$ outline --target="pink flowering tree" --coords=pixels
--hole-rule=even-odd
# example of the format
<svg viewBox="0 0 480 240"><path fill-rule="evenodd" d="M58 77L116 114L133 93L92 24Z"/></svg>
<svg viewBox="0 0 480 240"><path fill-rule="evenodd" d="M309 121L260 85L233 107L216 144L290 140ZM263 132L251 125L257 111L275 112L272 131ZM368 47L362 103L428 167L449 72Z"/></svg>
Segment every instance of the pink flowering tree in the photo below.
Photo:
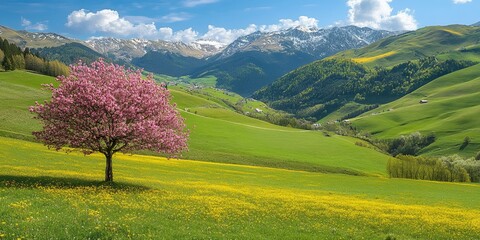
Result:
<svg viewBox="0 0 480 240"><path fill-rule="evenodd" d="M107 63L100 59L90 65L80 63L71 67L70 76L58 76L59 85L57 89L51 84L46 86L52 91L52 99L41 104L37 102L35 106L30 107L30 111L36 114L35 118L39 119L43 124L43 129L32 134L39 140L49 147L59 150L65 147L77 148L85 154L99 152L105 155L106 159L105 182L113 182L112 159L113 155L118 152L129 152L139 150L149 150L171 154L179 153L187 148L188 133L185 129L184 120L175 109L175 105L169 103L170 95L165 86L156 84L151 76L143 79L140 71L128 70L121 66Z"/></svg>

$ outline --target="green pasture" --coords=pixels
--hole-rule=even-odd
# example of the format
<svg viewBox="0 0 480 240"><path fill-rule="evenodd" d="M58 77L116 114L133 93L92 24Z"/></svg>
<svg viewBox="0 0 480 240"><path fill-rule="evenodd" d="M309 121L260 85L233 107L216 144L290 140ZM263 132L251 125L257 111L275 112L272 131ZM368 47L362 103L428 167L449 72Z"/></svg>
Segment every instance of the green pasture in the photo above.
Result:
<svg viewBox="0 0 480 240"><path fill-rule="evenodd" d="M40 144L26 141L0 137L0 238L11 239L46 239L50 238L67 239L138 239L161 238L189 239L194 238L229 238L256 239L260 238L305 239L384 239L391 237L398 239L475 239L480 233L480 213L478 206L480 191L478 184L464 184L353 176L341 174L326 174L270 168L181 160L147 156L117 154L114 158L114 184L107 185L103 183L104 157L99 155L84 156L75 152L67 153L51 151Z"/></svg>
<svg viewBox="0 0 480 240"><path fill-rule="evenodd" d="M466 156L473 157L480 149L480 104L480 64L471 67L443 76L399 99L366 113L354 120L353 124L361 129L372 133L379 138L392 138L401 135L419 131L425 133L435 132L437 140L422 152L429 155L445 155L457 153ZM468 136L472 141L465 149L460 150L463 140ZM429 102L422 105L418 102L423 99Z"/></svg>

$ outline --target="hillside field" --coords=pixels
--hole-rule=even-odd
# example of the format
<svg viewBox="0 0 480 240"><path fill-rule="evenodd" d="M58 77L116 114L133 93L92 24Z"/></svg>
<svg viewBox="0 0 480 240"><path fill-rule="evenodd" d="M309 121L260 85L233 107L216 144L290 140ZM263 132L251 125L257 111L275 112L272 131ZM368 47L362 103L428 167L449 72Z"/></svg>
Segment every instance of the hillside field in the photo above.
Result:
<svg viewBox="0 0 480 240"><path fill-rule="evenodd" d="M438 155L459 154L472 158L480 149L480 120L478 116L480 112L479 102L480 96L480 64L473 66L438 78L404 97L373 110L353 120L353 124L360 129L373 133L377 138L392 138L418 131L427 134L431 132L436 133L437 139L434 143L422 151L426 155ZM465 149L460 150L463 140L468 136L472 141ZM421 99L428 100L426 104L419 104Z"/></svg>
<svg viewBox="0 0 480 240"><path fill-rule="evenodd" d="M324 172L340 172L358 175L384 175L385 164L389 157L368 148L360 147L355 145L356 139L338 136L326 137L320 132L307 131L277 126L233 112L216 103L204 98L176 90L172 90L173 100L186 118L187 126L190 131L189 150L183 156L187 158L208 161L224 162L255 165ZM49 93L40 89L40 84L54 82L52 78L25 72L17 71L13 72L0 73L0 84L9 91L0 92L0 108L3 113L0 128L0 135L23 139L32 140L31 132L40 128L39 124L28 111L28 107L38 100L47 99ZM186 112L184 108L189 108L191 112Z"/></svg>
<svg viewBox="0 0 480 240"><path fill-rule="evenodd" d="M478 184L462 184L354 176L339 174L326 174L237 165L170 159L146 156L117 154L114 158L114 185L105 185L98 181L103 178L104 157L99 155L86 156L76 153L66 153L50 151L40 144L0 137L0 150L0 237L8 239L89 238L141 239L150 238L277 238L304 239L314 237L324 239L385 239L390 236L399 239L475 239L480 233L480 212L478 208L480 189Z"/></svg>
<svg viewBox="0 0 480 240"><path fill-rule="evenodd" d="M390 67L400 63L430 56L437 56L441 59L449 59L479 61L478 48L479 44L478 40L480 35L480 27L476 26L452 25L447 26L432 26L419 29L415 31L407 32L380 40L364 48L344 51L329 58L349 58L371 67L378 66Z"/></svg>
<svg viewBox="0 0 480 240"><path fill-rule="evenodd" d="M206 95L199 94L193 95L180 88L171 90L173 98L190 131L189 152L184 153L181 159L169 159L146 152L134 154L115 154L113 161L114 184L101 182L104 176L105 158L98 154L86 156L75 151L69 153L53 151L34 141L31 132L41 127L28 111L28 106L49 97L49 93L40 89L40 84L53 82L53 78L20 71L0 73L0 105L0 235L0 239L149 239L153 238L182 239L200 238L227 239L237 238L248 239L280 238L297 239L474 239L480 235L480 185L395 179L386 178L386 163L390 156L355 144L358 139L333 135L329 137L318 131L308 131L277 126L239 114Z"/></svg>

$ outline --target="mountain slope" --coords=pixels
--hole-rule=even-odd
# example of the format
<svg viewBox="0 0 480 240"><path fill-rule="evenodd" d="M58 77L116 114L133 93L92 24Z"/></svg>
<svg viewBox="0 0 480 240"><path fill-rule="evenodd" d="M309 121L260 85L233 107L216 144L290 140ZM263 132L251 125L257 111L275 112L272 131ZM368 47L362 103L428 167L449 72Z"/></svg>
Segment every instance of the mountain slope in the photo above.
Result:
<svg viewBox="0 0 480 240"><path fill-rule="evenodd" d="M53 47L60 46L67 43L77 42L76 41L54 33L33 33L25 31L17 31L0 25L0 37L6 39L10 42L15 44L21 48L25 48L26 47L30 48Z"/></svg>
<svg viewBox="0 0 480 240"><path fill-rule="evenodd" d="M343 27L338 27L318 29L314 28L310 29L303 27L299 27L273 32L256 32L246 36L240 37L223 50L218 56L219 59L223 59L233 55L239 52L262 51L263 52L302 52L312 55L315 59L320 59L346 49L353 49L365 46L378 40L395 34L391 32L382 30L375 30L368 28L362 28L354 26L347 26Z"/></svg>
<svg viewBox="0 0 480 240"><path fill-rule="evenodd" d="M354 101L358 104L363 104L363 109L368 110L375 106L398 98L410 92L440 76L472 65L474 63L454 60L441 61L431 56L415 62L408 62L397 65L390 69L381 68L371 69L349 60L333 59L321 60L304 66L285 75L270 85L256 92L253 97L266 102L274 108L293 113L301 117L312 117L318 120L331 114ZM354 112L360 113L361 107L354 108L342 118L352 117Z"/></svg>
<svg viewBox="0 0 480 240"><path fill-rule="evenodd" d="M480 64L440 77L411 93L395 101L384 105L379 108L366 113L353 120L353 124L360 129L373 133L376 138L391 138L418 131L426 133L434 132L438 138L434 143L422 151L426 154L433 155L446 155L456 153L469 157L474 156L479 149L480 143L480 104ZM465 137L470 137L471 141L464 149L460 149ZM418 102L423 99L429 101L423 105Z"/></svg>
<svg viewBox="0 0 480 240"><path fill-rule="evenodd" d="M86 44L93 49L100 53L108 56L114 59L119 59L128 62L135 58L140 58L150 51L154 51L169 54L174 54L185 57L192 57L200 59L210 56L219 52L222 48L222 46L215 43L216 42L201 40L188 44L181 42L174 42L159 40L133 39L102 38L101 38L86 40ZM150 64L158 64L158 62L153 62ZM163 72L157 72L161 74Z"/></svg>
<svg viewBox="0 0 480 240"><path fill-rule="evenodd" d="M427 27L411 32L404 33L396 36L392 36L381 40L361 49L344 51L333 56L333 58L347 58L371 66L391 66L411 60L418 59L434 55L441 59L446 59L454 57L456 59L480 60L480 57L476 55L472 57L469 50L480 46L480 27L459 25L452 25L448 26L439 26Z"/></svg>
<svg viewBox="0 0 480 240"><path fill-rule="evenodd" d="M354 50L347 50L321 61L310 64L291 72L278 79L271 85L256 92L253 97L268 102L272 107L294 113L298 116L326 120L339 120L356 116L377 106L399 98L440 76L472 65L480 60L480 46L478 40L480 36L480 27L454 25L442 27L428 27L381 40L363 48ZM352 74L350 68L355 62L357 75Z"/></svg>
<svg viewBox="0 0 480 240"><path fill-rule="evenodd" d="M202 66L206 64L207 60L194 57L181 55L182 54L166 51L150 51L141 57L132 59L131 63L148 71L156 73L161 73L166 75L178 77L182 76L187 75L191 72L191 70Z"/></svg>
<svg viewBox="0 0 480 240"><path fill-rule="evenodd" d="M282 75L290 69L294 69L300 65L306 64L316 59L312 55L301 52L292 52L288 54L280 52L248 51L246 52L239 52L229 57L212 62L199 68L192 72L192 76L199 77L207 75L213 75L217 77L217 87L230 90L245 96L249 96L255 91L268 84L275 79Z"/></svg>
<svg viewBox="0 0 480 240"><path fill-rule="evenodd" d="M256 32L238 39L228 46L219 54L211 58L212 62L191 73L195 76L200 76L204 74L215 75L218 79L218 86L248 96L260 88L270 83L275 79L292 70L309 62L329 56L343 50L361 47L380 39L394 34L391 32L351 26L322 29L295 28L274 32Z"/></svg>
<svg viewBox="0 0 480 240"><path fill-rule="evenodd" d="M104 56L101 54L80 43L72 42L74 43L67 43L63 45L54 47L50 47L38 48L32 49L31 52L35 53L49 60L58 60L66 64L75 64L80 60L88 63L94 61L99 58Z"/></svg>

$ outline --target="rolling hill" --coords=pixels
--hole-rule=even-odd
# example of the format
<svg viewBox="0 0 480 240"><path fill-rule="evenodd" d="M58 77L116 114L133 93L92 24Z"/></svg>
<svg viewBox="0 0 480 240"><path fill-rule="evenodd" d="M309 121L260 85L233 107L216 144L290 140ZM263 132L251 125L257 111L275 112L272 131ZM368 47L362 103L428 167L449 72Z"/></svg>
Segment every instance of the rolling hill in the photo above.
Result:
<svg viewBox="0 0 480 240"><path fill-rule="evenodd" d="M384 175L387 156L369 148L362 147L355 145L356 139L338 136L327 137L317 131L306 131L278 126L239 114L215 102L199 96L194 96L183 91L172 90L173 100L178 106L186 120L191 136L189 143L189 151L183 155L187 158L208 161L223 162L264 166L322 172L332 172L359 175ZM0 104L2 115L0 126L0 135L10 137L32 140L31 132L40 127L27 110L36 101L48 98L48 92L40 90L42 83L52 83L53 78L20 71L0 73L0 83L3 88L9 90L0 93Z"/></svg>
<svg viewBox="0 0 480 240"><path fill-rule="evenodd" d="M423 150L424 155L446 155L455 153L470 157L474 156L480 149L480 122L477 116L480 112L480 97L478 91L480 84L480 64L473 66L438 78L409 94L403 97L364 114L352 121L354 125L363 130L373 133L376 138L392 138L418 131L426 133L436 133L437 139L434 143ZM460 149L465 137L469 137L472 141L464 148ZM420 104L419 100L428 100L427 104Z"/></svg>
<svg viewBox="0 0 480 240"><path fill-rule="evenodd" d="M378 68L372 69L350 60L332 59L322 60L306 65L283 76L270 85L256 92L253 97L267 103L274 108L286 111L295 114L300 117L312 118L324 122L332 119L332 115L340 118L332 120L342 120L349 118L376 107L381 104L394 100L412 91L434 79L445 74L473 65L473 62L451 60L441 61L434 57L430 57L415 61L411 61L397 65L391 68ZM346 106L356 106L351 108Z"/></svg>
<svg viewBox="0 0 480 240"><path fill-rule="evenodd" d="M322 60L301 67L287 74L276 80L270 85L254 93L253 97L268 103L272 107L293 113L300 117L313 118L322 122L352 118L379 105L399 98L438 77L472 65L480 61L480 27L457 25L443 26L428 27L379 40L363 48L344 51Z"/></svg>
<svg viewBox="0 0 480 240"><path fill-rule="evenodd" d="M309 238L313 236L323 238L420 238L431 239L474 238L480 234L480 213L477 208L479 198L478 184L449 183L385 178L386 155L355 144L358 140L339 136L326 137L321 132L305 131L277 126L238 114L207 95L190 93L182 88L172 88L171 92L191 131L190 151L182 157L201 161L169 159L145 155L117 154L114 158L115 184L107 184L97 181L103 177L104 159L100 154L85 156L77 152L56 152L32 141L31 131L40 127L26 110L34 101L48 98L48 93L40 89L40 84L52 82L53 78L22 71L0 72L0 86L8 91L0 91L0 183L1 203L0 238L111 238L120 239L165 237L170 238L212 237L217 238Z"/></svg>
<svg viewBox="0 0 480 240"><path fill-rule="evenodd" d="M31 52L39 55L49 60L57 60L62 62L68 65L78 63L79 59L80 61L89 63L94 61L100 58L104 58L106 57L99 53L80 43L74 42L70 43L66 43L60 46L39 48L31 49Z"/></svg>
<svg viewBox="0 0 480 240"><path fill-rule="evenodd" d="M390 67L404 62L431 56L435 56L441 59L449 59L451 55L455 55L456 60L464 59L480 61L479 53L472 55L470 49L474 49L480 45L480 27L475 26L455 25L448 26L434 26L422 28L418 30L401 34L383 39L361 49L349 50L336 54L331 58L347 58L369 66L383 66Z"/></svg>

